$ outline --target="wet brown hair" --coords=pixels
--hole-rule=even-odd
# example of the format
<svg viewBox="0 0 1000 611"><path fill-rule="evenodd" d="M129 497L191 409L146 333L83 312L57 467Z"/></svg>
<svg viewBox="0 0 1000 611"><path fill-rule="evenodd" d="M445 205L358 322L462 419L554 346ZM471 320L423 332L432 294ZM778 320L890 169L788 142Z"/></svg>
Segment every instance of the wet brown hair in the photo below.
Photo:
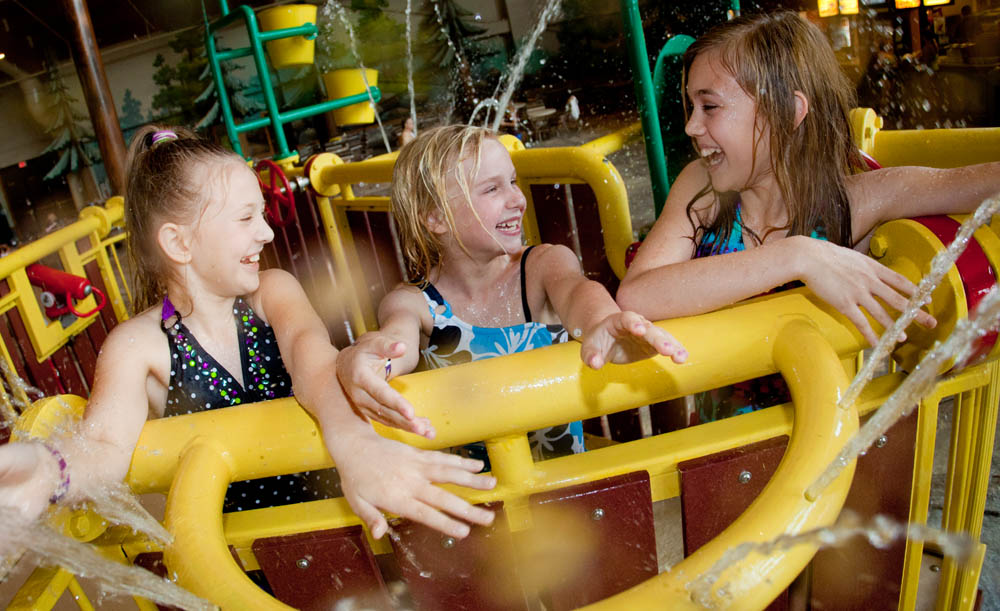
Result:
<svg viewBox="0 0 1000 611"><path fill-rule="evenodd" d="M428 218L434 213L447 224L461 247L465 248L456 232L454 219L447 195L447 180L449 173L454 172L457 183L471 206L471 196L465 172L457 171L464 159L474 159L471 176L475 176L479 170L480 154L484 141L497 138L495 132L481 127L456 125L424 129L416 138L401 149L393 170L391 188L391 209L397 228L400 244L407 265L408 283L417 284L427 279L431 270L440 263L442 243L439 235L430 230Z"/></svg>
<svg viewBox="0 0 1000 611"><path fill-rule="evenodd" d="M810 235L814 229L822 229L829 240L840 245L852 245L850 206L845 184L846 173L863 167L863 161L851 138L848 115L856 100L853 88L839 66L832 49L822 32L794 12L781 11L744 16L715 27L691 45L684 56L684 74L688 74L695 58L704 53L716 52L718 60L756 104L756 119L768 127L772 170L788 212L788 226L773 229L788 229L788 235ZM695 245L704 235L715 234L714 251L725 243L735 222L738 198L730 194L715 193L720 203L717 215L707 226L695 227L693 208L696 200L715 191L710 183L688 204L687 211L693 227ZM801 91L809 102L808 113L799 125L795 126L795 91ZM768 235L757 236L750 233L759 243ZM756 163L757 142L752 152Z"/></svg>
<svg viewBox="0 0 1000 611"><path fill-rule="evenodd" d="M129 147L124 217L127 234L127 251L133 282L133 313L137 314L158 303L166 293L166 282L169 271L165 257L159 246L156 234L164 222L189 223L205 209L212 191L196 181L195 168L201 168L206 162L229 163L242 163L242 159L231 151L199 137L189 129L177 127L145 126L135 134ZM153 143L153 134L165 130L173 131L178 137Z"/></svg>

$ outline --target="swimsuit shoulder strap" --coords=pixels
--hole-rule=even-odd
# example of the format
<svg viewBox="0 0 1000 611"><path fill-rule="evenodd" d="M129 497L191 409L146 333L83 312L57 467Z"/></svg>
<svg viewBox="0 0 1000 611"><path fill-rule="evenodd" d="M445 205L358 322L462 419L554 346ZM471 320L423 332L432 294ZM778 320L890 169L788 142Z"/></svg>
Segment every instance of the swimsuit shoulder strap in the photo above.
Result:
<svg viewBox="0 0 1000 611"><path fill-rule="evenodd" d="M526 275L525 271L526 267L526 261L531 251L536 246L532 245L527 248L522 254L520 262L520 286L522 307L526 323L532 322L532 318L526 294Z"/></svg>

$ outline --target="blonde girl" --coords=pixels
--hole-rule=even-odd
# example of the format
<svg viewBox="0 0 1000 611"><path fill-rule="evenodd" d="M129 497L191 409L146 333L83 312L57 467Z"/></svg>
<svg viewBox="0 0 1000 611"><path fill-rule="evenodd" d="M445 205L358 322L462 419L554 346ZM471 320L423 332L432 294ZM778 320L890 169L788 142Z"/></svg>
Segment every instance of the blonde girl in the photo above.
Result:
<svg viewBox="0 0 1000 611"><path fill-rule="evenodd" d="M687 354L671 336L635 313L621 311L601 284L585 279L575 254L564 246L547 244L525 248L522 242L522 220L526 206L509 153L493 132L477 127L451 126L427 130L401 151L393 172L391 200L411 283L398 286L383 299L378 312L380 331L364 335L355 346L344 350L337 372L356 405L372 419L427 435L434 434L429 422L414 416L412 407L385 382L390 378L416 369L430 369L532 349L574 339L580 342L583 362L596 369L608 362L625 363L656 354L666 355L681 363ZM583 451L583 435L579 422L533 433L532 442L537 454L542 457Z"/></svg>

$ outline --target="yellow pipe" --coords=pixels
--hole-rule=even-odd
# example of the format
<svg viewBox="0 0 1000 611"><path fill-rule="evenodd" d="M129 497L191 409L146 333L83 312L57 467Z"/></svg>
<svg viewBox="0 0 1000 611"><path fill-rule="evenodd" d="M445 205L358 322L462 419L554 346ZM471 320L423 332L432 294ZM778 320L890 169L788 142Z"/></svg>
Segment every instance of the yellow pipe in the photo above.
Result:
<svg viewBox="0 0 1000 611"><path fill-rule="evenodd" d="M581 145L583 148L587 148L593 150L603 156L609 155L622 149L626 144L642 135L642 129L641 122L636 122L626 127Z"/></svg>
<svg viewBox="0 0 1000 611"><path fill-rule="evenodd" d="M214 601L222 602L227 609L290 609L258 588L236 564L229 552L222 530L222 507L228 485L233 479L225 448L214 439L195 437L186 447L181 457L181 464L167 500L165 526L174 535L174 542L164 550L164 559L179 584L193 592ZM194 563L188 554L191 549L198 549L198 557Z"/></svg>
<svg viewBox="0 0 1000 611"><path fill-rule="evenodd" d="M794 428L785 455L768 484L747 510L721 534L668 571L633 588L586 608L591 609L662 609L668 599L670 608L704 608L693 600L687 585L696 577L705 574L735 543L772 541L779 534L795 534L833 523L845 500L853 475L853 463L813 502L804 496L811 477L819 473L831 462L858 428L857 408L837 408L838 399L849 383L839 363L840 358L816 328L804 319L790 319L776 337L774 360L789 386L795 408ZM817 550L814 546L798 545L769 555L751 554L722 573L711 593L711 608L764 608L799 574ZM723 587L727 593L723 596L718 593Z"/></svg>

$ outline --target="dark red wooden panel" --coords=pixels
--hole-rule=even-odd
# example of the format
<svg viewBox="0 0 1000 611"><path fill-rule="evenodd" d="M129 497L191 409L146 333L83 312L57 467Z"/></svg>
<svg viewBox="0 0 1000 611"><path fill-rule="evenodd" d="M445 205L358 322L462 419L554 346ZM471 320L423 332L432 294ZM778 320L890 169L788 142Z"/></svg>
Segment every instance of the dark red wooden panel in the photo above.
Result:
<svg viewBox="0 0 1000 611"><path fill-rule="evenodd" d="M812 566L811 604L813 609L861 610L897 609L906 543L898 541L884 549L875 548L865 540L858 539L828 550L821 550L814 559ZM866 522L879 513L904 523L908 520L917 425L916 409L911 415L899 421L886 433L884 446L873 445L858 461L852 485L844 509L850 511Z"/></svg>
<svg viewBox="0 0 1000 611"><path fill-rule="evenodd" d="M252 549L276 598L295 608L310 610L326 610L334 608L339 600L352 599L356 608L388 608L389 600L382 577L360 526L350 527L259 539L253 543Z"/></svg>
<svg viewBox="0 0 1000 611"><path fill-rule="evenodd" d="M496 512L494 523L488 527L474 527L469 536L461 540L455 540L420 524L405 519L393 527L399 536L393 538L394 552L416 607L424 611L436 609L482 611L528 609L514 562L513 544L502 511L502 502L485 505Z"/></svg>
<svg viewBox="0 0 1000 611"><path fill-rule="evenodd" d="M640 471L530 496L535 538L554 548L541 551L546 556L556 560L549 565L554 570L543 585L547 591L546 608L559 611L589 604L625 590L655 576L658 570L655 534L648 472Z"/></svg>
<svg viewBox="0 0 1000 611"><path fill-rule="evenodd" d="M681 481L681 497L685 555L689 555L723 531L753 502L770 479L784 454L787 444L787 437L783 436L747 446L684 462L678 465ZM772 611L788 609L788 594L786 590L767 608Z"/></svg>
<svg viewBox="0 0 1000 611"><path fill-rule="evenodd" d="M678 465L681 481L681 496L684 531L685 555L689 555L720 533L740 515L758 495L772 476L785 452L788 438L783 436L754 444L683 462ZM743 472L750 473L749 479L744 482L740 477Z"/></svg>
<svg viewBox="0 0 1000 611"><path fill-rule="evenodd" d="M77 368L76 360L67 347L63 346L57 350L50 358L50 360L54 366L60 381L60 385L63 392L85 397L89 396L86 384L83 380L81 370Z"/></svg>
<svg viewBox="0 0 1000 611"><path fill-rule="evenodd" d="M99 321L94 322L90 327L97 327L94 331L95 335L93 337L100 337L97 346L98 350L108 332L115 327L118 323L113 307L108 302L98 315ZM98 289L106 296L108 296L107 288L103 278L100 273L100 269L96 262L91 262L84 267L86 276L91 285Z"/></svg>

